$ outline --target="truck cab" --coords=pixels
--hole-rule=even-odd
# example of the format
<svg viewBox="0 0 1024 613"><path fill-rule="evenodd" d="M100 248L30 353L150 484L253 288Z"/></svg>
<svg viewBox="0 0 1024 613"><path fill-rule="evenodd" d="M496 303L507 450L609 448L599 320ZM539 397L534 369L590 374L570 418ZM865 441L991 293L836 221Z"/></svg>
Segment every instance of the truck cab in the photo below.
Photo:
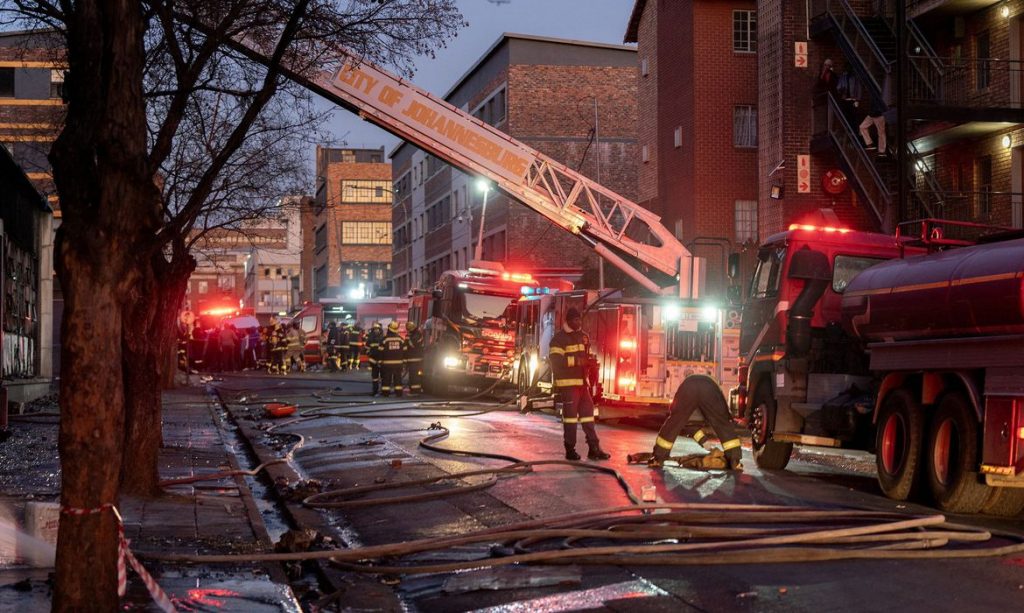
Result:
<svg viewBox="0 0 1024 613"><path fill-rule="evenodd" d="M793 224L788 230L769 237L758 251L758 261L743 311L740 338L740 385L733 397L735 415L746 419L751 431L755 458L761 468L785 468L794 442L831 446L849 444L870 448L870 411L858 406L859 397L870 393L871 379L866 356L860 343L845 332L842 325L842 296L850 281L863 271L884 261L925 252L894 236L855 231L833 225ZM826 403L845 391L850 398L840 407L825 407Z"/></svg>

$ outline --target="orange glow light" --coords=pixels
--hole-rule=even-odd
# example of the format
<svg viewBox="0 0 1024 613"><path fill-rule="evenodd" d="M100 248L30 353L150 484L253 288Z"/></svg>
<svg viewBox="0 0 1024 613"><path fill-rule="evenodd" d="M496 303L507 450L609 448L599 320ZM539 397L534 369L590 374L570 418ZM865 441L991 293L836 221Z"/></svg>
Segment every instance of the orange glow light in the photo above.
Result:
<svg viewBox="0 0 1024 613"><path fill-rule="evenodd" d="M524 282L528 282L533 280L532 275L525 273L510 273L506 272L502 274L502 279L508 281Z"/></svg>
<svg viewBox="0 0 1024 613"><path fill-rule="evenodd" d="M635 340L631 339L623 339L620 343L620 348L625 349L631 349L629 350L636 349L637 344Z"/></svg>
<svg viewBox="0 0 1024 613"><path fill-rule="evenodd" d="M852 231L848 228L843 228L831 226L820 227L818 226L807 224L792 224L787 228L791 231L797 230L814 231L821 231L827 233L836 233L845 234Z"/></svg>
<svg viewBox="0 0 1024 613"><path fill-rule="evenodd" d="M631 387L635 386L636 382L634 378L628 377L623 377L618 379L618 385L621 387Z"/></svg>
<svg viewBox="0 0 1024 613"><path fill-rule="evenodd" d="M232 314L236 312L236 309L228 307L221 307L217 308L209 309L202 313L206 315L216 316L220 316Z"/></svg>

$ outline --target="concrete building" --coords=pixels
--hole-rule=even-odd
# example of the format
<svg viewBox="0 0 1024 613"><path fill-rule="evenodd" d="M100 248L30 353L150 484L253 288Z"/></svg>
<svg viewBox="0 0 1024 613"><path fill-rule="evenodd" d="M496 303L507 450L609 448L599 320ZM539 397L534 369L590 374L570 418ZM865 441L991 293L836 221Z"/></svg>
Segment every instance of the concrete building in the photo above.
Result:
<svg viewBox="0 0 1024 613"><path fill-rule="evenodd" d="M392 200L391 165L383 161L384 149L318 148L316 152L316 192L311 208L305 210L302 222L303 228L302 270L310 275L311 285L301 293L303 300L317 300L324 297L365 297L391 294L391 251L392 235L391 206Z"/></svg>
<svg viewBox="0 0 1024 613"><path fill-rule="evenodd" d="M3 274L0 278L0 292L3 296L0 318L2 325L2 354L0 360L5 397L12 401L23 402L48 393L53 374L52 331L52 264L53 245L52 212L45 199L36 190L29 179L5 148L0 150L0 183L5 187L0 193L0 246L3 256Z"/></svg>
<svg viewBox="0 0 1024 613"><path fill-rule="evenodd" d="M636 195L637 142L636 51L629 47L504 33L450 89L445 100L633 200ZM407 143L391 151L395 199L392 211L395 234L393 261L396 296L431 285L445 269L465 268L473 257L485 196L475 188L476 180ZM583 268L582 287L598 286L598 260L592 251L530 209L492 190L487 195L482 248L482 259L503 262L508 269ZM609 281L615 276L608 265Z"/></svg>
<svg viewBox="0 0 1024 613"><path fill-rule="evenodd" d="M301 264L302 242L301 214L303 209L311 206L312 198L303 196L283 197L279 203L280 219L286 231L283 248L275 245L253 245L245 259L244 270L244 293L242 304L246 310L252 309L255 316L263 323L268 322L271 315L289 312L302 305L299 294L303 279Z"/></svg>
<svg viewBox="0 0 1024 613"><path fill-rule="evenodd" d="M662 216L662 222L695 254L707 260L706 294L714 296L724 293L727 254L757 244L757 145L758 92L757 69L757 8L755 0L695 0L687 2L636 0L624 39L625 43L637 43L640 163L638 167L638 203Z"/></svg>

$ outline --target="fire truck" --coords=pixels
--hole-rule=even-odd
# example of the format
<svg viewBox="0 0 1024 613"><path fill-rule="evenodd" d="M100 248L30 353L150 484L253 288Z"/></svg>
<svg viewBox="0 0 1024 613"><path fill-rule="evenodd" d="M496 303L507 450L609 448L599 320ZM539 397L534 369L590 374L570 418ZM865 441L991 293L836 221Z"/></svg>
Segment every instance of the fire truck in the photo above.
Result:
<svg viewBox="0 0 1024 613"><path fill-rule="evenodd" d="M1024 335L1024 241L1020 235L967 223L927 220L902 224L895 236L850 231L834 225L797 224L763 243L743 314L741 338L742 363L735 410L749 420L756 463L764 469L782 469L787 465L794 443L875 451L878 481L884 493L897 501L924 496L945 511L1015 515L1024 510ZM963 238L972 232L982 235L977 244Z"/></svg>
<svg viewBox="0 0 1024 613"><path fill-rule="evenodd" d="M513 353L516 325L516 303L524 293L531 293L539 285L530 274L505 271L500 263L474 261L469 269L446 271L431 290L414 292L410 298L409 319L422 326L425 337L424 360L424 382L428 392L446 396L452 386L484 387L502 378L509 369Z"/></svg>
<svg viewBox="0 0 1024 613"><path fill-rule="evenodd" d="M595 357L592 395L607 404L667 411L675 391L684 378L693 374L705 374L715 377L726 391L738 384L738 314L723 313L718 307L697 302L651 298L626 298L617 290L577 290L557 293L541 292L532 296L524 296L517 305L518 326L514 364L510 375L519 395L521 407L533 409L553 406L548 350L549 339L562 324L569 307L583 313L584 325L591 342L591 353Z"/></svg>

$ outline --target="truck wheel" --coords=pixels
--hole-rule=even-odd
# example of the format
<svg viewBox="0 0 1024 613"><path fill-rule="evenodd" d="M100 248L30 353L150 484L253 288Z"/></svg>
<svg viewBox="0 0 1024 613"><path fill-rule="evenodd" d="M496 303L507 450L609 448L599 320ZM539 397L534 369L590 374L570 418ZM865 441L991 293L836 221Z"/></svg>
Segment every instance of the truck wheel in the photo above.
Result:
<svg viewBox="0 0 1024 613"><path fill-rule="evenodd" d="M886 396L879 412L876 435L876 464L879 485L886 496L895 500L907 500L917 489L920 474L922 441L924 434L924 417L922 408L910 392L900 389L892 392Z"/></svg>
<svg viewBox="0 0 1024 613"><path fill-rule="evenodd" d="M442 352L437 352L431 362L431 365L426 378L431 381L431 386L432 394L442 398L450 397L451 391L448 380L449 374L447 373L443 363Z"/></svg>
<svg viewBox="0 0 1024 613"><path fill-rule="evenodd" d="M520 396L526 396L529 394L531 385L529 368L525 358L520 360L519 371L517 377L517 391Z"/></svg>
<svg viewBox="0 0 1024 613"><path fill-rule="evenodd" d="M977 471L978 461L978 435L976 419L968 402L960 392L953 392L943 397L931 422L929 430L927 453L928 464L927 481L935 503L941 510L956 513L977 513L986 501L989 494Z"/></svg>
<svg viewBox="0 0 1024 613"><path fill-rule="evenodd" d="M981 509L980 512L984 514L1003 517L1015 517L1024 512L1024 488L998 487L990 487L988 496Z"/></svg>
<svg viewBox="0 0 1024 613"><path fill-rule="evenodd" d="M778 442L771 439L773 433L776 407L775 401L768 384L760 384L754 396L751 407L751 418L749 422L752 438L753 455L758 468L772 470L782 470L787 466L791 456L793 444Z"/></svg>

